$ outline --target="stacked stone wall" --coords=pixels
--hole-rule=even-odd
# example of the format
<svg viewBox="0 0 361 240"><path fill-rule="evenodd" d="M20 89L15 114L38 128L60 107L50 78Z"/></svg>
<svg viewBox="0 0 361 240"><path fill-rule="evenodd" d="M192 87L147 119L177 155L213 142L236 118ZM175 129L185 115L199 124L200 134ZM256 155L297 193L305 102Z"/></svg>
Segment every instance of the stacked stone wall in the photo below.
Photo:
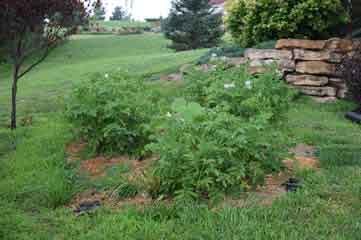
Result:
<svg viewBox="0 0 361 240"><path fill-rule="evenodd" d="M292 86L299 89L303 94L320 97L333 97L344 98L347 91L345 81L341 79L337 72L337 66L347 54L352 54L353 49L360 43L358 42L339 38L327 40L309 40L287 39L282 39L277 42L276 49L247 49L245 53L246 60L249 62L249 71L252 73L258 73L266 71L271 64L276 64L278 68L282 73L285 80Z"/></svg>

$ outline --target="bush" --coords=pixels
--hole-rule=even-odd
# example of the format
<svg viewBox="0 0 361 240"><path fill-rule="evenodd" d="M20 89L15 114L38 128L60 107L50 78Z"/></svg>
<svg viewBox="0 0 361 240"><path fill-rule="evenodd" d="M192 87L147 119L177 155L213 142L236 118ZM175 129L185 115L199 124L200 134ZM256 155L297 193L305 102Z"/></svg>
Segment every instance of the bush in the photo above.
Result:
<svg viewBox="0 0 361 240"><path fill-rule="evenodd" d="M213 47L219 43L224 32L222 26L222 15L215 13L208 0L174 0L172 8L169 16L163 23L163 28L166 38L170 39L172 43L169 47L178 51L181 51L200 48L208 48Z"/></svg>
<svg viewBox="0 0 361 240"><path fill-rule="evenodd" d="M240 57L244 55L244 53L245 49L240 47L237 45L227 45L229 46L217 47L211 49L202 56L199 59L197 63L198 64L205 64L209 62L210 62L211 59L215 57L219 58L220 57Z"/></svg>
<svg viewBox="0 0 361 240"><path fill-rule="evenodd" d="M262 182L265 174L280 169L280 151L276 151L274 147L267 139L264 127L266 122L259 118L253 122L243 120L226 112L217 112L202 107L196 102L187 102L183 99L177 99L173 105L173 111L167 118L162 129L155 138L156 142L147 146L151 150L160 155L160 160L155 164L153 178L159 179L158 195L173 195L181 199L216 199L222 193L239 192L246 189L251 185Z"/></svg>
<svg viewBox="0 0 361 240"><path fill-rule="evenodd" d="M323 39L337 34L339 27L347 22L348 16L340 0L297 0L299 1L265 0L250 1L244 0L230 0L227 7L228 12L226 23L234 38L244 47L248 47L263 41L282 38L300 38Z"/></svg>
<svg viewBox="0 0 361 240"><path fill-rule="evenodd" d="M124 74L109 76L98 76L86 81L75 87L68 101L67 108L67 114L69 118L76 126L82 138L84 138L96 152L138 154L142 154L144 145L149 143L149 131L147 127L153 112L155 111L151 91L148 91L143 80L128 76Z"/></svg>
<svg viewBox="0 0 361 240"><path fill-rule="evenodd" d="M338 66L338 69L343 78L344 79L345 79L348 90L348 93L352 99L353 100L358 104L359 108L357 111L361 113L361 46L359 46L355 51L354 55L347 56L343 59L342 63Z"/></svg>
<svg viewBox="0 0 361 240"><path fill-rule="evenodd" d="M224 70L224 67L220 66L208 73L197 72L186 77L186 88L185 95L188 100L198 102L205 107L218 109L218 111L225 111L237 116L250 119L258 115L262 115L267 116L271 120L279 119L283 113L287 111L289 104L296 93L289 89L285 83L281 79L277 72L273 71L257 76L253 76L248 73L244 67Z"/></svg>

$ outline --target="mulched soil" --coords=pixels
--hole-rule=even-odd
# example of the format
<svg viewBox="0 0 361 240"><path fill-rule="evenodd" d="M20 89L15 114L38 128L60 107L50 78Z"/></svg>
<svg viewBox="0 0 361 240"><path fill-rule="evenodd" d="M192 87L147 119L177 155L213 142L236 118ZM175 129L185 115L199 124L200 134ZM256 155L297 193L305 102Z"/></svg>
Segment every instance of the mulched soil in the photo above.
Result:
<svg viewBox="0 0 361 240"><path fill-rule="evenodd" d="M239 199L225 199L225 203L237 207L244 207L249 205L249 196L252 196L252 204L256 203L259 205L269 206L278 198L287 193L285 185L290 179L293 180L294 173L296 169L309 169L318 170L320 166L319 161L315 156L316 150L314 146L304 144L300 144L290 150L294 157L283 161L287 170L274 175L268 175L265 180L265 184L258 187L255 191L247 193ZM141 161L124 156L109 158L102 156L87 160L81 160L79 155L86 147L86 143L82 142L78 142L69 145L66 149L68 156L68 161L80 161L80 172L90 177L90 179L96 180L97 178L106 176L107 169L121 164L127 164L132 170L126 175L129 181L134 181L143 174L150 164L158 159L157 156ZM78 194L68 206L70 208L79 215L84 207L90 206L89 209L92 210L100 205L104 205L113 208L120 208L126 205L133 205L140 207L150 204L154 202L150 197L142 194L132 198L122 199L117 198L113 192L98 192L94 189L91 189ZM169 203L172 200L162 200Z"/></svg>

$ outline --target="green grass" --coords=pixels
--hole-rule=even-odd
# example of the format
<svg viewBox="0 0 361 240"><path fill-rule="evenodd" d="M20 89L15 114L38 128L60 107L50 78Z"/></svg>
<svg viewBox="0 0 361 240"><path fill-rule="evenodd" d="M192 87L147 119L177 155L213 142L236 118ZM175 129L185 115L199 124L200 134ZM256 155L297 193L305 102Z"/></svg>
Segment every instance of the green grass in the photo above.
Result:
<svg viewBox="0 0 361 240"><path fill-rule="evenodd" d="M123 37L101 36L82 36L74 39L55 51L49 59L21 81L19 101L21 115L26 113L34 115L34 124L30 127L22 127L12 134L6 129L0 128L0 197L0 239L147 239L187 240L200 239L224 239L228 240L239 239L292 239L333 239L360 240L361 222L361 127L351 123L343 117L344 113L353 108L352 104L341 101L329 104L318 104L306 98L298 99L287 116L288 122L285 129L295 143L308 143L317 146L322 170L298 172L298 177L303 180L304 186L300 191L288 194L276 201L270 206L256 206L251 200L248 208L234 208L228 207L210 210L204 205L191 203L171 206L160 204L142 210L129 207L119 210L103 208L93 214L77 217L68 209L63 207L73 195L83 188L84 184L75 173L74 169L65 163L66 155L64 151L65 145L74 138L71 128L62 115L62 96L68 92L74 82L78 82L96 72L107 72L128 69L131 73L144 74L158 73L176 68L180 64L193 60L199 56L200 52L173 53L165 48L166 41L159 36L137 36ZM8 77L1 80L0 101L1 108L7 116L10 81ZM104 179L103 185L116 185L120 173L128 171L125 167L113 170L112 179ZM172 98L177 92L176 86L164 86L164 97Z"/></svg>
<svg viewBox="0 0 361 240"><path fill-rule="evenodd" d="M168 42L160 35L115 36L105 35L101 36L87 35L79 35L74 37L69 41L55 50L46 61L19 81L18 103L19 111L19 116L23 116L36 112L51 112L58 109L63 97L71 88L73 84L87 78L93 74L98 72L105 73L113 71L128 71L132 73L141 75L146 74L150 75L166 71L173 71L183 64L195 60L203 51L195 51L176 53L166 48ZM9 66L0 66L0 72L4 72L0 79L0 119L3 126L9 115L11 80L11 75Z"/></svg>
<svg viewBox="0 0 361 240"><path fill-rule="evenodd" d="M101 24L100 25L100 26L107 28L111 30L113 28L145 28L153 26L151 24L147 22L137 21L98 21L97 23Z"/></svg>

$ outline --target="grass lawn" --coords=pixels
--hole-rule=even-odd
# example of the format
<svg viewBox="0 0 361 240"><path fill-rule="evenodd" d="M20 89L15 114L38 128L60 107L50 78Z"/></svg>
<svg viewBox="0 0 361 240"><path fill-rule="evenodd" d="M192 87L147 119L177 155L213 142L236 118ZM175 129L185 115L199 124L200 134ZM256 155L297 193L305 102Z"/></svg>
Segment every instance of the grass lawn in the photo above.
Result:
<svg viewBox="0 0 361 240"><path fill-rule="evenodd" d="M200 55L202 51L174 53L165 48L166 42L162 37L156 35L120 37L112 36L82 36L73 39L52 53L51 57L33 72L21 80L19 97L20 115L31 114L35 117L33 126L20 128L11 135L5 128L0 129L0 226L0 239L168 239L266 239L345 239L361 239L361 127L344 119L344 113L353 108L352 104L343 101L327 104L318 104L307 98L302 98L296 101L288 114L285 129L295 143L305 143L315 145L318 150L317 154L321 162L321 169L317 171L306 171L298 172L298 177L303 180L304 187L298 191L281 197L270 206L261 206L253 204L246 208L227 207L210 210L207 205L197 204L172 205L160 204L140 209L129 207L122 209L115 209L102 208L93 214L77 217L69 209L64 207L75 194L84 188L74 168L68 166L65 162L65 146L73 140L71 126L62 115L62 98L69 90L74 82L80 81L97 72L105 73L110 71L127 70L131 73L147 75L174 70L177 66L193 60ZM3 118L8 115L8 102L10 89L10 78L1 79L0 103ZM169 96L176 94L177 89L166 85ZM17 150L10 150L15 138Z"/></svg>
<svg viewBox="0 0 361 240"><path fill-rule="evenodd" d="M58 109L59 97L64 96L73 84L87 78L95 73L105 73L113 71L128 71L139 75L148 74L148 75L175 70L179 66L185 63L195 60L203 51L196 51L176 53L166 48L167 42L161 35L114 36L112 35L80 35L74 37L64 45L56 49L44 63L19 81L18 103L19 105L19 116L37 112L50 112ZM6 66L0 66L0 72L4 72L0 80L0 117L2 125L6 124L6 119L9 115L11 81L10 76L10 69Z"/></svg>
<svg viewBox="0 0 361 240"><path fill-rule="evenodd" d="M111 30L113 28L144 28L153 26L150 23L138 21L98 21L97 23L106 28Z"/></svg>

